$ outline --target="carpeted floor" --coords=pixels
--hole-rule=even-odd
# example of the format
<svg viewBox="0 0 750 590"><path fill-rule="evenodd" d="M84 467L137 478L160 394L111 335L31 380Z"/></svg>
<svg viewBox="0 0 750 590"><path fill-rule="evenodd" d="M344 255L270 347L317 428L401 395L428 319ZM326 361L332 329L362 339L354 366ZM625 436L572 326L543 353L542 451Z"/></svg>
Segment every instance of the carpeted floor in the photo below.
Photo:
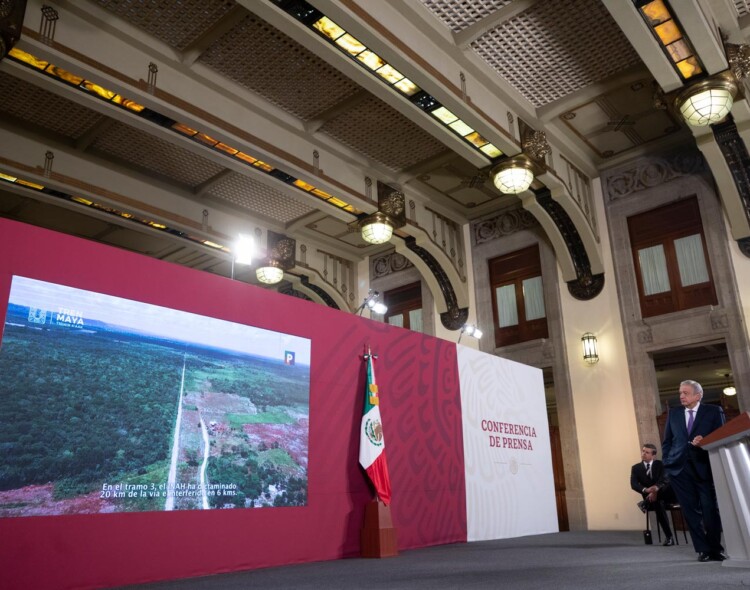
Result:
<svg viewBox="0 0 750 590"><path fill-rule="evenodd" d="M396 557L383 559L350 559L304 564L153 584L130 586L129 590L236 590L249 588L350 590L447 589L491 589L525 590L602 589L711 590L750 587L750 569L726 567L717 562L699 563L690 543L686 545L681 537L679 546L644 545L641 533L637 531L559 533L511 539L448 545L405 551Z"/></svg>

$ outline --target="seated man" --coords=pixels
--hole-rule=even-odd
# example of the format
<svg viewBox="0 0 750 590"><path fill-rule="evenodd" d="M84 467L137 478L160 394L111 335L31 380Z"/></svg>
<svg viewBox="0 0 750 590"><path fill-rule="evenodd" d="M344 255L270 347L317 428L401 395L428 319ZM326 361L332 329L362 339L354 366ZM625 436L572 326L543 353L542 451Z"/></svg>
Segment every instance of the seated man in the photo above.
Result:
<svg viewBox="0 0 750 590"><path fill-rule="evenodd" d="M665 476L662 462L655 458L657 453L655 445L647 443L642 446L641 455L642 461L632 466L630 481L632 489L642 495L643 499L638 505L643 512L652 509L656 512L657 520L665 534L664 546L671 546L675 544L664 504L664 497L669 489Z"/></svg>

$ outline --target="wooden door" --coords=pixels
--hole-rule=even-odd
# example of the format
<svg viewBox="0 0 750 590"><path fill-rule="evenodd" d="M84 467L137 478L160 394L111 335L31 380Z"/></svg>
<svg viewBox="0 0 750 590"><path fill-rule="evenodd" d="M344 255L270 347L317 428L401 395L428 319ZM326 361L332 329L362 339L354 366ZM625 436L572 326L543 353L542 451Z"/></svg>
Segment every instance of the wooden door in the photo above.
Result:
<svg viewBox="0 0 750 590"><path fill-rule="evenodd" d="M567 510L566 495L565 476L560 438L559 427L555 426L550 426L550 436L553 471L557 509L559 531L569 531L569 523Z"/></svg>

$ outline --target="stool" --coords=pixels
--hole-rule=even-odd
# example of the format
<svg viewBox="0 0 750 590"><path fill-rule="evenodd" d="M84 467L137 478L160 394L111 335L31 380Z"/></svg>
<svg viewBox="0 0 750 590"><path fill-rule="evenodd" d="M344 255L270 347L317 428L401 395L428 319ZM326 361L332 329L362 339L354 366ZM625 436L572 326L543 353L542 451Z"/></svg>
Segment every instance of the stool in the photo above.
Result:
<svg viewBox="0 0 750 590"><path fill-rule="evenodd" d="M686 532L687 528L685 520L679 503L669 503L665 505L665 509L668 510L672 521L672 526L675 539L678 545L679 543L677 535L678 525L679 523L679 530L682 530L686 545L688 541Z"/></svg>
<svg viewBox="0 0 750 590"><path fill-rule="evenodd" d="M683 532L685 542L687 545L687 540L685 524L680 505L675 503L666 504L665 502L664 507L669 519L671 519L671 524L673 532L673 537L677 545L679 545L679 540L677 534L676 522L680 524L680 528ZM646 503L647 509L645 513L646 519L646 530L650 530L650 519L649 515L651 512L655 512L654 504L650 503ZM658 540L661 544L661 527L657 521L656 525ZM675 518L675 512L678 516L677 521Z"/></svg>
<svg viewBox="0 0 750 590"><path fill-rule="evenodd" d="M656 513L654 507L653 509L653 504L646 502L647 508L645 512L646 522L646 530L649 531L651 530L650 525L650 519L649 514L652 512ZM661 528L659 524L657 518L656 524L657 534L659 543L661 543Z"/></svg>

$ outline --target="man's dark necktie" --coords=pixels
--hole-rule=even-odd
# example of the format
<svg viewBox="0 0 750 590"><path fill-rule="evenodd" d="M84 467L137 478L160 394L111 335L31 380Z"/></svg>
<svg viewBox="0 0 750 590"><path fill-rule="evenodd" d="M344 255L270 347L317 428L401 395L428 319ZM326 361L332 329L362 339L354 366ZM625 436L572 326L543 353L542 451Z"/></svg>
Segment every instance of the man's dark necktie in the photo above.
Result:
<svg viewBox="0 0 750 590"><path fill-rule="evenodd" d="M651 465L649 462L646 467L646 474L648 478L651 478Z"/></svg>

